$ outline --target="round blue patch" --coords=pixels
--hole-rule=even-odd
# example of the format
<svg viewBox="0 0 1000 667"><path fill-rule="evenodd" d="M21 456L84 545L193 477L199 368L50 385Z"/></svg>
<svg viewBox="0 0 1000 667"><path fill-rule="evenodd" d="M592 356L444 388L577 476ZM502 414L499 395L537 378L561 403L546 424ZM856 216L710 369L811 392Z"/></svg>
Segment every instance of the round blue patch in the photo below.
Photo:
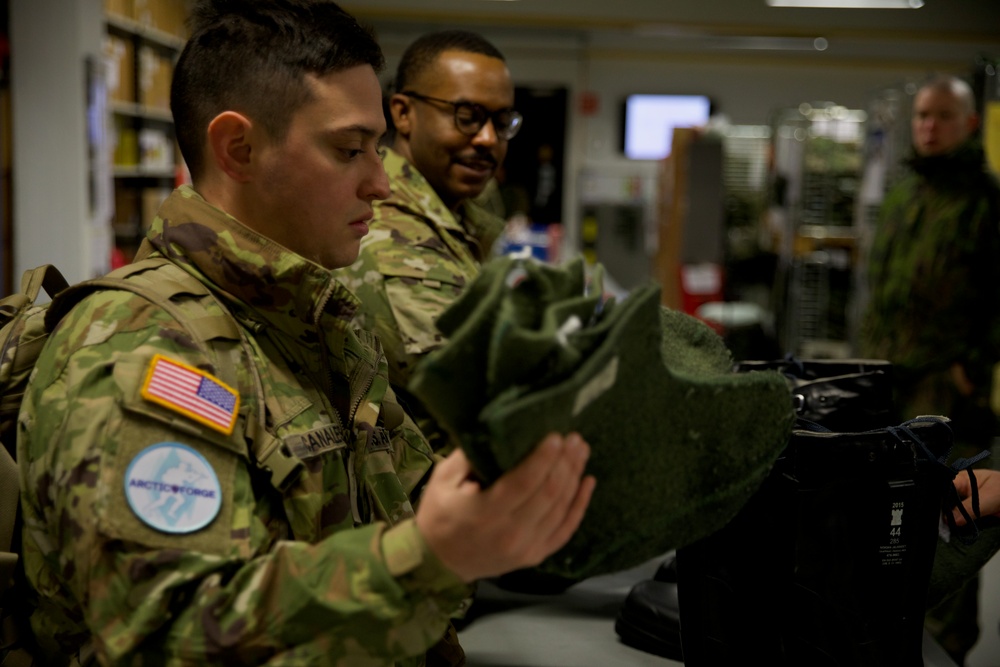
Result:
<svg viewBox="0 0 1000 667"><path fill-rule="evenodd" d="M132 511L145 523L155 529L166 533L183 534L195 532L211 523L219 513L222 503L222 493L217 475L207 459L191 447L176 442L164 442L149 446L136 455L129 465L125 475L125 494Z"/></svg>

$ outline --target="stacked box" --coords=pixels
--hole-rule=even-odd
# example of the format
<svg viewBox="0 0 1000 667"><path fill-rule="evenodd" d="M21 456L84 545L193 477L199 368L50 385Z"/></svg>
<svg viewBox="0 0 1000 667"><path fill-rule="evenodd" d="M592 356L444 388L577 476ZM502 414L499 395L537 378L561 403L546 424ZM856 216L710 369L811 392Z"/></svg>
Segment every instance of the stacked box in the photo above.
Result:
<svg viewBox="0 0 1000 667"><path fill-rule="evenodd" d="M185 22L187 17L187 3L183 0L134 0L133 16L135 20L143 26L164 32L174 36L184 38L187 34Z"/></svg>
<svg viewBox="0 0 1000 667"><path fill-rule="evenodd" d="M133 0L104 0L104 12L107 14L129 19L133 19L134 13Z"/></svg>
<svg viewBox="0 0 1000 667"><path fill-rule="evenodd" d="M139 156L138 135L135 129L127 119L116 115L113 120L111 143L113 151L112 164L118 167L133 167L139 165Z"/></svg>
<svg viewBox="0 0 1000 667"><path fill-rule="evenodd" d="M105 72L105 79L109 101L113 101L131 103L135 101L135 69L134 46L131 40L124 39L116 35L108 34L103 41L103 52L106 65Z"/></svg>
<svg viewBox="0 0 1000 667"><path fill-rule="evenodd" d="M173 68L172 60L151 47L145 46L140 48L140 56L139 61L140 71L139 82L140 88L139 103L150 108L168 109L170 102L170 90Z"/></svg>
<svg viewBox="0 0 1000 667"><path fill-rule="evenodd" d="M163 187L158 188L143 188L141 195L141 218L143 230L148 229L156 215L161 204L172 192L172 188Z"/></svg>
<svg viewBox="0 0 1000 667"><path fill-rule="evenodd" d="M138 194L136 190L127 188L115 188L115 207L113 219L113 226L116 234L120 236L131 236L137 228L140 212Z"/></svg>
<svg viewBox="0 0 1000 667"><path fill-rule="evenodd" d="M139 131L138 140L140 155L140 164L145 168L163 171L172 170L174 166L173 143L166 131L162 129L145 127Z"/></svg>

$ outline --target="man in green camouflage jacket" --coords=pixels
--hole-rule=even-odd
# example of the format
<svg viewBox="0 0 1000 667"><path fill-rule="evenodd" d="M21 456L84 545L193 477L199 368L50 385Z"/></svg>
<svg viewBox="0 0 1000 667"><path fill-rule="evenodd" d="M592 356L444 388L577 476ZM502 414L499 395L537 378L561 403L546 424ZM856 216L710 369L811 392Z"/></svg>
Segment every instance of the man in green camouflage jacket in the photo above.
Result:
<svg viewBox="0 0 1000 667"><path fill-rule="evenodd" d="M385 149L384 162L390 181L392 196L376 205L370 233L363 242L359 259L345 273L345 282L362 300L358 324L377 333L389 362L390 381L436 450L446 449L448 436L405 389L415 363L424 355L443 344L442 337L433 323L477 274L503 229L504 222L471 201L483 191L506 155L508 141L517 133L522 117L513 109L514 88L502 54L480 35L463 31L444 31L421 36L402 55L389 104L395 129L391 148Z"/></svg>
<svg viewBox="0 0 1000 667"><path fill-rule="evenodd" d="M550 435L521 466L486 490L470 480L471 467L460 450L441 460L396 402L377 340L349 324L359 302L330 271L354 261L375 200L389 195L376 144L385 130L377 73L383 55L369 33L333 3L313 0L214 0L194 9L192 37L177 62L171 97L179 144L193 176L193 187L181 187L162 205L131 278L171 300L160 304L124 290L103 290L87 296L64 317L39 359L19 420L18 462L21 470L25 575L37 596L31 623L36 635L56 639L64 653L106 665L405 665L465 663L448 624L470 594L470 582L539 562L564 544L579 525L594 484L583 472L589 449L578 435Z"/></svg>
<svg viewBox="0 0 1000 667"><path fill-rule="evenodd" d="M914 153L907 163L911 170L888 192L882 207L872 243L868 272L870 296L860 335L862 355L892 361L896 403L902 420L925 414L946 415L952 419L958 456L969 456L989 447L997 432L995 418L989 406L993 369L1000 359L1000 190L985 165L983 150L973 136L978 123L971 87L954 77L935 77L920 88L914 99L912 127ZM959 663L978 637L975 613L976 581L966 591L970 613L956 615L936 631L939 640Z"/></svg>
<svg viewBox="0 0 1000 667"><path fill-rule="evenodd" d="M870 295L861 331L861 349L866 356L893 361L898 404L902 419L922 414L945 414L955 422L957 439L981 447L989 445L993 432L988 406L993 367L1000 359L1000 269L1000 189L994 176L986 168L982 146L972 137L978 121L971 89L962 81L948 77L935 79L920 89L914 98L913 129L914 155L907 161L911 171L887 193L874 234L868 268Z"/></svg>

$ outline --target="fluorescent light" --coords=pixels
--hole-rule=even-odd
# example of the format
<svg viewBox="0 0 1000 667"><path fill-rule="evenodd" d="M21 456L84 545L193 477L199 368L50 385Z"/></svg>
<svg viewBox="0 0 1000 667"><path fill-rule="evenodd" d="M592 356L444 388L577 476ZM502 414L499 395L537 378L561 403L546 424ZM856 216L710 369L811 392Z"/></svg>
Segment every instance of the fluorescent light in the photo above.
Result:
<svg viewBox="0 0 1000 667"><path fill-rule="evenodd" d="M821 8L870 9L918 9L924 5L924 0L766 0L768 5L774 7Z"/></svg>
<svg viewBox="0 0 1000 667"><path fill-rule="evenodd" d="M812 37L792 37L757 35L748 35L744 36L715 34L703 31L691 30L668 24L644 24L635 29L635 33L644 37L662 37L674 42L682 42L717 49L792 51L826 51L829 47L829 41L822 36Z"/></svg>
<svg viewBox="0 0 1000 667"><path fill-rule="evenodd" d="M740 37L719 37L714 40L719 48L751 50L764 50L779 51L783 50L798 51L825 51L829 45L827 40L822 37L813 38L809 37L798 38L784 37L750 36Z"/></svg>

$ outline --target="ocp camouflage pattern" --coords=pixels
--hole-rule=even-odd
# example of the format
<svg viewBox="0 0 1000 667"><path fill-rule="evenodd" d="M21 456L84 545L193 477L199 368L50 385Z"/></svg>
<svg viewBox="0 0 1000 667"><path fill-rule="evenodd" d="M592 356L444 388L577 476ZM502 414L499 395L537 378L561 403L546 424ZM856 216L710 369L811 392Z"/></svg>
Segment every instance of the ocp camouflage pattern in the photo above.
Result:
<svg viewBox="0 0 1000 667"><path fill-rule="evenodd" d="M389 380L436 451L446 451L448 436L405 389L415 364L423 355L441 346L444 341L434 322L452 303L477 274L503 229L504 222L466 199L454 213L448 209L424 177L403 157L390 149L384 149L383 161L393 192L388 199L377 203L369 234L362 240L360 256L352 266L338 272L344 282L362 301L355 320L361 328L375 331L389 361Z"/></svg>
<svg viewBox="0 0 1000 667"><path fill-rule="evenodd" d="M20 416L18 456L21 473L25 573L41 599L31 627L74 651L90 637L101 663L113 665L419 665L471 592L430 553L416 529L411 503L432 465L434 454L411 420L396 405L384 358L374 337L350 326L358 300L326 270L266 240L182 186L167 199L149 233L147 250L169 258L169 270L145 278L159 281L181 310L204 315L187 327L141 297L125 291L101 291L86 298L65 317L40 358ZM173 535L148 527L123 501L125 468L147 445L175 441L195 449L209 461L221 483L223 502L216 520L198 532ZM140 397L139 384L154 354L161 354L217 376L240 392L241 404L234 432L229 437ZM305 469L282 494L251 455L266 446L280 446L301 456ZM238 336L192 334L223 313L217 301L197 294L201 285L209 287L238 319L260 374L261 394Z"/></svg>

